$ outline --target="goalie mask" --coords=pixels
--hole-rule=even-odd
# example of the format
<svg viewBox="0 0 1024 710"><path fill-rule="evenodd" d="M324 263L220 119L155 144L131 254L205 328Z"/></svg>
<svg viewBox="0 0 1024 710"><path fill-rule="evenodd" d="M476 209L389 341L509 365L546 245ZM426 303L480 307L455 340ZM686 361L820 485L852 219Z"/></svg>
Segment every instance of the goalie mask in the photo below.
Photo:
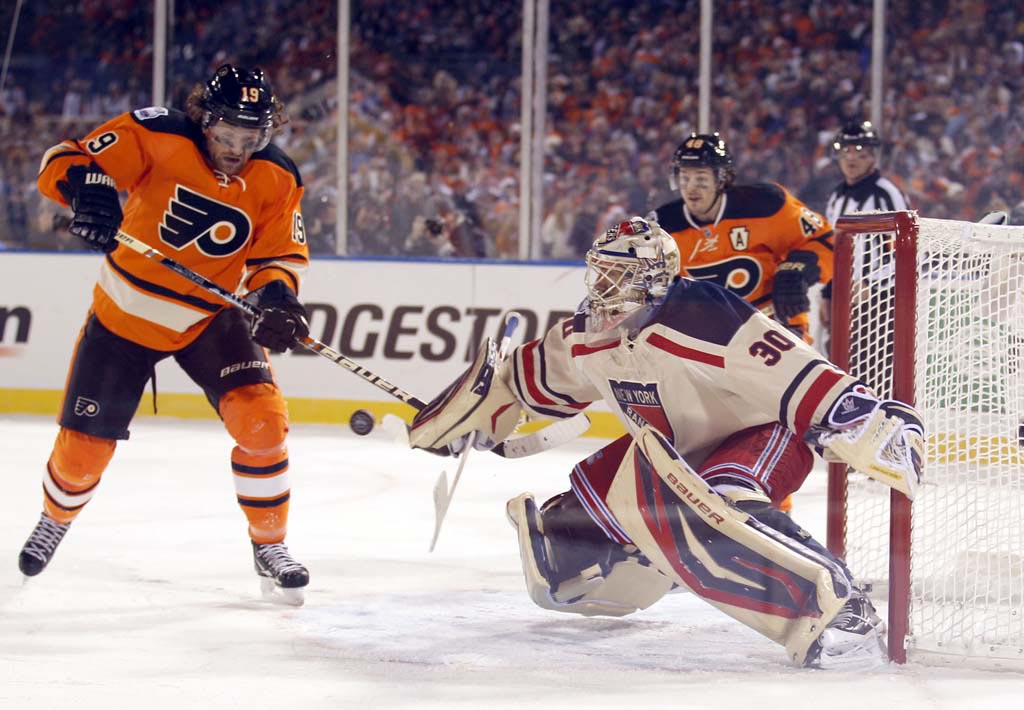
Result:
<svg viewBox="0 0 1024 710"><path fill-rule="evenodd" d="M678 248L674 240L654 222L650 223L639 217L634 217L611 228L593 244L586 256L586 281L590 314L590 331L603 332L616 326L632 313L666 294L673 279L678 272L680 263Z"/></svg>

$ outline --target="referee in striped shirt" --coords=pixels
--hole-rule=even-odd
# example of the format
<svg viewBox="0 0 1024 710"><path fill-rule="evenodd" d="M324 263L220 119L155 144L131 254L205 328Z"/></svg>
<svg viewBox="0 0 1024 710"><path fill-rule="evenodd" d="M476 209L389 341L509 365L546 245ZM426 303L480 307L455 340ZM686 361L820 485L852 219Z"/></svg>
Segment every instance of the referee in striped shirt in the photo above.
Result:
<svg viewBox="0 0 1024 710"><path fill-rule="evenodd" d="M878 166L879 151L881 140L878 132L869 121L850 121L844 125L834 138L832 147L844 180L835 187L827 200L825 214L830 224L834 226L840 217L847 214L908 210L909 206L907 199L895 184L881 175ZM865 253L869 250L876 251L882 246L882 240L869 240L855 257L867 269L874 265L875 272L861 274L866 279L880 279L886 277L878 267L884 264L883 269L888 267L888 255ZM831 318L832 283L828 282L821 293L822 302L819 312L823 330L828 331Z"/></svg>

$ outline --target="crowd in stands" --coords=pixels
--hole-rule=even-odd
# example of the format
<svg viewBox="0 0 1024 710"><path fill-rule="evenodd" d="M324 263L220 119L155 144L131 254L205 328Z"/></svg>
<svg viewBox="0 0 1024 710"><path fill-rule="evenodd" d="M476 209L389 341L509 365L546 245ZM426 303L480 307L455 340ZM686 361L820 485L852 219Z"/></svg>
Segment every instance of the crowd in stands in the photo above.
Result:
<svg viewBox="0 0 1024 710"><path fill-rule="evenodd" d="M500 0L396 2L392 0L356 0L352 3L346 254L355 255L419 255L513 258L518 257L522 8ZM663 0L550 2L542 251L544 258L579 259L596 234L622 216L645 213L673 195L668 184L672 151L696 125L700 3ZM928 0L887 4L882 168L925 216L973 220L991 209L1011 209L1024 201L1024 6L1014 0ZM870 117L871 1L836 3L825 0L748 0L715 4L711 121L733 149L740 181L776 180L818 209L840 178L830 154L831 137L845 120ZM66 215L37 196L33 181L44 149L63 138L81 135L104 118L151 103L152 7L148 0L24 3L0 110L0 246L40 248L79 248L62 229ZM190 87L224 61L263 65L293 118L277 141L296 159L306 183L305 216L313 251L334 254L338 204L337 16L335 0L227 0L217 4L176 0L168 62L168 104L180 108ZM13 7L0 10L2 29L10 29Z"/></svg>

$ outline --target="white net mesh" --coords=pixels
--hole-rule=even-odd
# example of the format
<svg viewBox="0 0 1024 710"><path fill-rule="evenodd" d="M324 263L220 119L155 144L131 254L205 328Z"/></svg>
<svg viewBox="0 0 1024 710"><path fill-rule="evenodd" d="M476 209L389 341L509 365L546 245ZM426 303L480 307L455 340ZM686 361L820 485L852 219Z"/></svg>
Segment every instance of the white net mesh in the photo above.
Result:
<svg viewBox="0 0 1024 710"><path fill-rule="evenodd" d="M920 218L917 239L917 288L914 369L916 405L923 414L928 435L925 480L913 507L912 525L910 638L908 648L967 655L1024 658L1024 398L1024 229ZM850 370L886 397L893 394L893 317L896 298L912 297L912 291L894 283L892 235L855 234L851 302ZM884 586L888 576L889 489L857 474L850 474L847 509L847 561L857 577Z"/></svg>

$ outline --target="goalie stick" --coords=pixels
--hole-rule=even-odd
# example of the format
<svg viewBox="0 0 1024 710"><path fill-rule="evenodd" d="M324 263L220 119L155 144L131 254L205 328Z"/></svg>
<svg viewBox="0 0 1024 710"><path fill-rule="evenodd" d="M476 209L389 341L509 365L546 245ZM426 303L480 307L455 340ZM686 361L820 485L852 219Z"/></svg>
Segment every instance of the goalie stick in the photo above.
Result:
<svg viewBox="0 0 1024 710"><path fill-rule="evenodd" d="M444 519L453 497L470 452L476 443L479 432L475 431L468 436L462 449L457 470L450 489L448 488L446 471L443 469L433 489L433 496L435 507L435 525L429 548L430 553L434 550ZM519 313L512 311L507 314L503 331L497 350L497 356L494 364L495 370L507 357L511 342L512 336L522 317ZM478 385L474 382L474 388Z"/></svg>
<svg viewBox="0 0 1024 710"><path fill-rule="evenodd" d="M502 457L517 458L534 454L565 443L581 435L590 425L589 419L581 413L570 419L555 423L538 432L499 444L492 451ZM115 238L124 246L158 263L241 310L252 318L258 317L261 311L258 307L167 256L158 250L120 230ZM308 336L296 340L305 348L341 366L392 396L418 410L426 406L425 402L376 374L320 341Z"/></svg>

